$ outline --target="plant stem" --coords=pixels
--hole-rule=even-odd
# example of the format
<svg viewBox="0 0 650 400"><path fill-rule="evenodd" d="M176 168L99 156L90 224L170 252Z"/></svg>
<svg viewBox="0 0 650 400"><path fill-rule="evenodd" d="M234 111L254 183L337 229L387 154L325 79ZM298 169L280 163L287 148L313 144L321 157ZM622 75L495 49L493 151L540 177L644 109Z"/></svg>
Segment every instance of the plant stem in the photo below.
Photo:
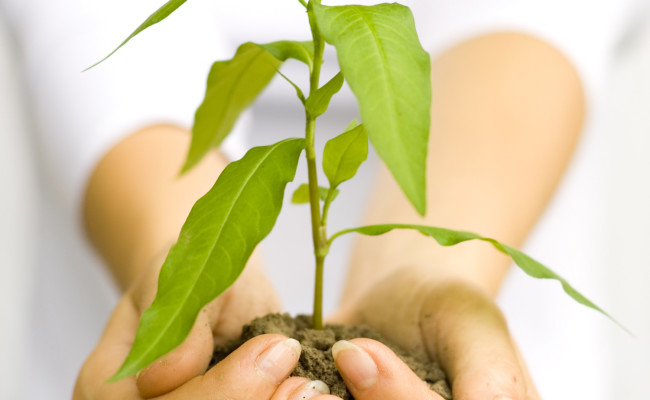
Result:
<svg viewBox="0 0 650 400"><path fill-rule="evenodd" d="M328 250L325 225L322 225L316 163L316 156L314 147L316 119L306 112L306 152L308 171L308 177L312 230L312 234L316 264L316 270L312 324L313 329L322 329L322 305L323 283L323 272L324 260ZM318 29L312 9L308 6L308 15L314 43L314 62L310 77L310 95L318 88L324 47L324 42Z"/></svg>
<svg viewBox="0 0 650 400"><path fill-rule="evenodd" d="M324 257L316 257L315 285L314 290L314 303L312 321L312 329L320 330L323 329L322 313L323 283Z"/></svg>
<svg viewBox="0 0 650 400"><path fill-rule="evenodd" d="M315 125L315 119L308 117L306 127L306 150L308 170L308 180L311 216L312 234L316 264L316 272L314 294L314 308L312 318L312 325L313 329L322 329L322 281L324 261L328 248L324 226L321 225L321 213L320 209L315 152L314 147Z"/></svg>

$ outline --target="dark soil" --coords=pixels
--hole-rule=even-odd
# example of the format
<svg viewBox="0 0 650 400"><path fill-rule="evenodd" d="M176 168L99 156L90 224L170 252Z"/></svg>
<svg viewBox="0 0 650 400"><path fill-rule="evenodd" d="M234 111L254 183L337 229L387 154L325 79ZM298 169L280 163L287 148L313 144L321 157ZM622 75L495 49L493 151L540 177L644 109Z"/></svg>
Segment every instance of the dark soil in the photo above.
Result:
<svg viewBox="0 0 650 400"><path fill-rule="evenodd" d="M438 364L429 360L424 354L415 354L404 351L371 329L365 326L348 326L336 324L326 325L323 330L311 330L311 317L305 316L292 317L287 314L270 314L264 317L258 318L244 327L240 338L226 345L215 348L211 365L216 364L246 341L256 336L271 333L281 334L297 339L302 344L302 352L298 365L291 375L305 377L311 380L321 380L329 386L331 393L346 400L353 399L335 367L331 351L332 345L339 340L348 340L361 337L368 338L380 341L392 349L431 389L439 394L445 399L451 399L451 392L444 373Z"/></svg>

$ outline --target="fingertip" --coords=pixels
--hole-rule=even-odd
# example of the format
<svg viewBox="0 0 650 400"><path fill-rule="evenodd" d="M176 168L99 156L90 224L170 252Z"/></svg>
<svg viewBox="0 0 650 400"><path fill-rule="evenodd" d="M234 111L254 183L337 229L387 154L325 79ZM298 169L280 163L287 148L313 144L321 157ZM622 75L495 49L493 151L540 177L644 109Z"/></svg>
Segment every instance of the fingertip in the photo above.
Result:
<svg viewBox="0 0 650 400"><path fill-rule="evenodd" d="M250 393L250 398L269 398L283 381L287 379L296 366L301 352L301 346L297 340L278 334L268 334L255 337L246 342L218 364L208 371L205 382L218 386L221 393L234 395L243 392Z"/></svg>
<svg viewBox="0 0 650 400"><path fill-rule="evenodd" d="M329 395L330 391L328 386L324 382L317 380L310 381L309 379L302 377L291 377L283 382L278 388L274 394L271 400L302 400L322 398L323 395ZM332 396L336 399L339 397Z"/></svg>
<svg viewBox="0 0 650 400"><path fill-rule="evenodd" d="M335 343L332 347L332 354L336 365L347 384L358 391L364 391L369 389L376 384L379 377L379 372L377 364L371 355L366 351L351 341L342 340Z"/></svg>
<svg viewBox="0 0 650 400"><path fill-rule="evenodd" d="M332 350L336 365L350 391L356 400L385 400L399 398L437 399L442 399L429 389L425 382L420 379L395 353L382 343L371 339L359 338L348 341L339 341L333 346Z"/></svg>
<svg viewBox="0 0 650 400"><path fill-rule="evenodd" d="M310 383L309 379L302 377L290 377L280 384L273 395L272 400L282 400L289 399L292 394L296 392L304 385Z"/></svg>
<svg viewBox="0 0 650 400"><path fill-rule="evenodd" d="M255 360L255 369L258 374L264 378L279 385L291 372L297 364L301 353L301 346L299 342L291 337L274 343L268 346Z"/></svg>

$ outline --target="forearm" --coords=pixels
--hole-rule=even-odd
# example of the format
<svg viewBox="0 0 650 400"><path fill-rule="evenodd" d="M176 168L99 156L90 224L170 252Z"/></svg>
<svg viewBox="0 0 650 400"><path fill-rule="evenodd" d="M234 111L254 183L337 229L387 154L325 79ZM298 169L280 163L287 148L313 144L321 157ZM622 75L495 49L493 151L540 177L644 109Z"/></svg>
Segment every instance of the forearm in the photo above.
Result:
<svg viewBox="0 0 650 400"><path fill-rule="evenodd" d="M422 219L413 210L389 174L382 170L365 223L416 223L473 231L492 237L514 246L520 246L540 215L558 183L574 149L583 121L584 101L580 81L571 64L554 48L534 38L518 34L504 33L479 37L450 50L432 63L433 107L427 171L427 216ZM440 248L431 239L414 232L395 231L378 238L359 237L353 256L344 300L351 300L377 280L403 266L418 266L424 274L440 279L459 279L472 284L494 296L511 261L486 244L470 242L451 248Z"/></svg>
<svg viewBox="0 0 650 400"><path fill-rule="evenodd" d="M178 175L190 141L189 133L179 128L167 125L158 125L146 128L133 134L113 148L98 164L89 181L84 202L84 218L87 233L92 243L106 262L123 291L158 254L167 250L176 240L181 227L195 201L210 189L227 161L216 153L207 157L193 170L182 176Z"/></svg>

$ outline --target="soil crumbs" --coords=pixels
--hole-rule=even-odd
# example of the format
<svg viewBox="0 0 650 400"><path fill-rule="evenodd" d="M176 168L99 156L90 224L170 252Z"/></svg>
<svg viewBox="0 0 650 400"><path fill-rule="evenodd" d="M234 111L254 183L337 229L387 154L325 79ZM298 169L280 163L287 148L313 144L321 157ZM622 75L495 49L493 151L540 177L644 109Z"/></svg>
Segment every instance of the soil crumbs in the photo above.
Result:
<svg viewBox="0 0 650 400"><path fill-rule="evenodd" d="M299 362L292 375L305 377L311 380L321 380L328 385L332 394L340 397L345 400L354 399L347 389L335 366L331 352L331 348L336 341L363 337L380 341L390 348L434 391L447 400L452 398L450 389L444 373L438 364L429 360L424 354L414 354L403 350L367 326L349 326L337 324L327 324L323 330L311 330L311 317L303 315L294 318L287 314L270 314L254 320L243 328L241 337L223 346L216 347L212 358L211 366L222 360L247 340L259 335L271 333L281 334L298 340L302 346L302 351Z"/></svg>

